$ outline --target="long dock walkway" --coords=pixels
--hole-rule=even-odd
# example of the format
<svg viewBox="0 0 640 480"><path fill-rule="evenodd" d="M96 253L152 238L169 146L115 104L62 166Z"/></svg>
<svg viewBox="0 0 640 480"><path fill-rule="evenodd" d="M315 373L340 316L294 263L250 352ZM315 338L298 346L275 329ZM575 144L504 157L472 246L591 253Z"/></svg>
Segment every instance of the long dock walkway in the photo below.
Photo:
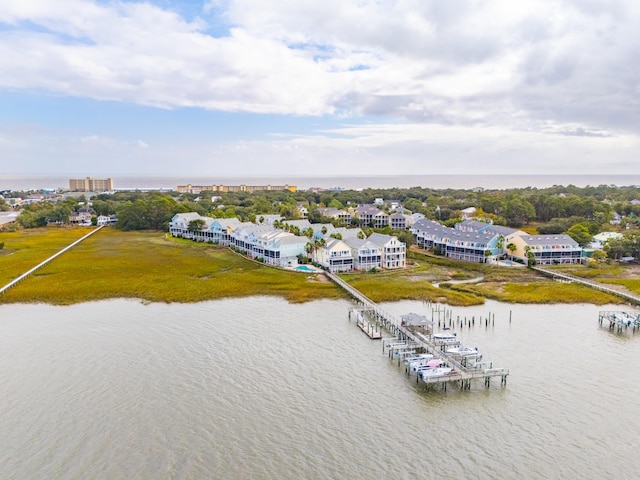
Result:
<svg viewBox="0 0 640 480"><path fill-rule="evenodd" d="M452 344L444 344L428 336L405 327L399 319L380 308L377 304L336 275L325 271L327 277L342 288L357 301L362 304L362 309L367 311L370 317L381 324L384 328L395 336L392 343L385 343L383 338L383 349L387 348L390 356L407 354L417 351L422 351L430 354L444 365L452 369L450 374L441 376L425 377L422 381L426 384L442 384L446 390L447 383L458 383L462 389L470 389L471 381L475 379L484 379L485 386L490 386L491 378L500 377L502 385L506 385L506 380L510 370L506 368L493 368L492 362L470 361L464 357L460 358L445 351Z"/></svg>
<svg viewBox="0 0 640 480"><path fill-rule="evenodd" d="M56 253L31 269L18 277L0 289L0 295L5 293L9 289L35 272L46 265L54 259L72 248L104 227L104 225L96 228L87 234Z"/></svg>
<svg viewBox="0 0 640 480"><path fill-rule="evenodd" d="M623 292L595 282L569 274L552 271L541 267L533 266L532 269L542 274L553 278L570 282L579 283L592 288L614 295L621 297L628 301L637 305L640 305L640 296L625 292Z"/></svg>

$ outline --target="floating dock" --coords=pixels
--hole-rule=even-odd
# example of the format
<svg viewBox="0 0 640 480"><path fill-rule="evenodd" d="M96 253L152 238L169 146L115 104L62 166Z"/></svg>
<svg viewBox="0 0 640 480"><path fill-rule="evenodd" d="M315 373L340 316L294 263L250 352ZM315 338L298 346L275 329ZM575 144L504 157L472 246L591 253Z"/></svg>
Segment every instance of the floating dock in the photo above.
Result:
<svg viewBox="0 0 640 480"><path fill-rule="evenodd" d="M472 381L482 379L486 387L490 386L492 379L499 378L502 386L506 386L507 378L510 371L506 368L495 368L492 362L483 361L479 353L475 356L461 356L447 352L454 344L449 342L444 343L434 339L432 327L414 326L405 325L398 319L384 310L357 290L332 273L326 272L327 277L343 288L355 299L362 304L362 308L350 310L349 318L365 318L365 311L370 325L378 331L383 328L395 337L382 340L382 350L387 352L391 360L397 358L399 366L406 356L416 353L423 353L432 355L444 368L451 369L447 374L435 376L421 376L416 373L416 383L421 381L427 386L436 385L446 390L448 385L454 385L463 390L470 390ZM411 371L406 372L411 375Z"/></svg>
<svg viewBox="0 0 640 480"><path fill-rule="evenodd" d="M378 339L382 339L382 331L378 323L373 322L369 319L366 311L357 309L353 309L349 311L349 319L355 319L358 327L371 339L377 340Z"/></svg>

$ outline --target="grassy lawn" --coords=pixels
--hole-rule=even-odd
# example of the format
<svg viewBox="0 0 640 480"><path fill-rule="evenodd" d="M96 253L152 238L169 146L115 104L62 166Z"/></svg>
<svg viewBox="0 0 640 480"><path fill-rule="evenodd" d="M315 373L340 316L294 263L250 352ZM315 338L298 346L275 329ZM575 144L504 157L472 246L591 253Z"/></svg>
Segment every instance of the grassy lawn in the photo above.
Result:
<svg viewBox="0 0 640 480"><path fill-rule="evenodd" d="M225 249L206 244L166 237L163 232L123 232L107 227L61 256L0 297L0 302L41 302L53 304L67 304L112 298L136 298L157 302L191 302L223 298L256 295L278 295L294 303L323 298L344 298L342 291L331 283L318 281L315 276L274 269L245 259ZM12 274L4 274L6 283L87 232L85 228L63 240L57 230L44 229L30 232L30 239L21 247L16 241L14 254L0 257L0 266L4 267L13 257L22 259L10 268ZM40 255L24 255L22 249L33 249L37 235L46 249L38 249Z"/></svg>

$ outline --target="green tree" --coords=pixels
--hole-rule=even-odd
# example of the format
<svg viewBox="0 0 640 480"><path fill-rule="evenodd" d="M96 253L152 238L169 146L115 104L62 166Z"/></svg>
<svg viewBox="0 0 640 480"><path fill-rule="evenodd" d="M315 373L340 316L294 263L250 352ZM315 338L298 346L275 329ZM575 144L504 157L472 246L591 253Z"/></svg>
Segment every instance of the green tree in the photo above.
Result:
<svg viewBox="0 0 640 480"><path fill-rule="evenodd" d="M588 225L583 223L574 225L567 230L567 234L581 246L581 247L585 247L591 242L592 236L589 230Z"/></svg>
<svg viewBox="0 0 640 480"><path fill-rule="evenodd" d="M507 221L507 225L514 228L518 228L527 223L531 220L536 218L535 208L525 199L519 196L513 195L507 201L504 215Z"/></svg>
<svg viewBox="0 0 640 480"><path fill-rule="evenodd" d="M188 225L187 229L190 233L194 234L202 231L206 224L205 220L201 219L194 219L188 223Z"/></svg>

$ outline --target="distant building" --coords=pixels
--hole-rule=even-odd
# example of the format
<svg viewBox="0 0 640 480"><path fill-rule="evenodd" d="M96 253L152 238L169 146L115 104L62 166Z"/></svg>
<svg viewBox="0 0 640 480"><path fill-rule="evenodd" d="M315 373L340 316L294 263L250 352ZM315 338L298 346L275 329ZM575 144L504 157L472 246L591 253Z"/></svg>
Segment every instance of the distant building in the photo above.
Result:
<svg viewBox="0 0 640 480"><path fill-rule="evenodd" d="M113 181L111 178L103 179L94 179L90 177L87 177L83 179L69 179L69 190L77 192L98 192L113 191L114 189Z"/></svg>
<svg viewBox="0 0 640 480"><path fill-rule="evenodd" d="M69 224L86 225L91 225L91 220L95 213L92 208L84 207L86 208L81 208L74 212L69 216Z"/></svg>
<svg viewBox="0 0 640 480"><path fill-rule="evenodd" d="M204 191L221 192L244 192L267 191L277 191L288 190L293 192L297 191L297 187L290 185L279 186L269 185L262 186L240 185L233 186L231 185L200 185L200 186L188 184L187 185L177 186L176 190L180 193L189 193L198 194Z"/></svg>

